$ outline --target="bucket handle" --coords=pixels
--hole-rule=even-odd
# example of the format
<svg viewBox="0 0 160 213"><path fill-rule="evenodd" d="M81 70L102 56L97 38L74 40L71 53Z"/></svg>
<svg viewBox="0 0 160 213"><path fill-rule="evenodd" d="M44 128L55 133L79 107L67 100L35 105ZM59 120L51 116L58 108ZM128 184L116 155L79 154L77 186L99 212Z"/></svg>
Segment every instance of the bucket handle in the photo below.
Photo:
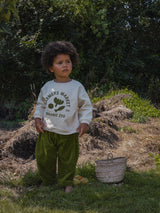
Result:
<svg viewBox="0 0 160 213"><path fill-rule="evenodd" d="M108 153L107 156L107 160L113 160L113 154L112 153Z"/></svg>

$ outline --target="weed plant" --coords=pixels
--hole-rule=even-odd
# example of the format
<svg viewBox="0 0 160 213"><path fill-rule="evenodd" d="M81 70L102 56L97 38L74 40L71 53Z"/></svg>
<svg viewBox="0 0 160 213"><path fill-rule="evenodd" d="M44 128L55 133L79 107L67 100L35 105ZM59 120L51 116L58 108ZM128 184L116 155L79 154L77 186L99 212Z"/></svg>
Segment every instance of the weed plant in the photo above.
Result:
<svg viewBox="0 0 160 213"><path fill-rule="evenodd" d="M155 154L151 153L149 154L153 159L154 157L155 163L158 169L159 168L160 170L160 155L159 154Z"/></svg>
<svg viewBox="0 0 160 213"><path fill-rule="evenodd" d="M122 127L118 129L118 131L128 133L137 133L138 131L133 129L130 127Z"/></svg>

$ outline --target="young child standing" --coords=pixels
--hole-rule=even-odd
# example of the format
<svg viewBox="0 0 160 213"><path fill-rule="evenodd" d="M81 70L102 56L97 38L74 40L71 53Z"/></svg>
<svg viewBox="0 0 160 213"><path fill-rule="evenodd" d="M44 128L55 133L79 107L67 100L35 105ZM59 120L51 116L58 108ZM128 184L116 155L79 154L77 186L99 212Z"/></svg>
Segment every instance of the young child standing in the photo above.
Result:
<svg viewBox="0 0 160 213"><path fill-rule="evenodd" d="M36 128L39 134L36 146L36 155L37 165L43 184L46 185L54 184L58 178L58 185L65 187L65 192L69 192L73 190L73 180L75 173L76 165L79 154L79 149L78 136L80 137L87 132L89 123L91 122L92 116L92 106L90 100L86 91L81 83L69 77L73 68L78 62L78 53L72 43L65 41L58 41L56 42L52 42L47 45L42 53L41 62L43 66L49 73L54 74L55 79L48 82L42 87L38 99L36 109L34 115ZM56 170L57 158L58 160L58 177L56 175Z"/></svg>

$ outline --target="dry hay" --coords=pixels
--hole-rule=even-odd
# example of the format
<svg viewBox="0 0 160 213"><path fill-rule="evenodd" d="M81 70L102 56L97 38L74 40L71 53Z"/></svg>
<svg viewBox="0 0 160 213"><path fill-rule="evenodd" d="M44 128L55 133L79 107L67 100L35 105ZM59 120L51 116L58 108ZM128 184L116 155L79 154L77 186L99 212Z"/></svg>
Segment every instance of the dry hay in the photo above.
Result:
<svg viewBox="0 0 160 213"><path fill-rule="evenodd" d="M149 153L159 153L160 149L159 141L160 137L160 119L151 119L145 124L133 123L128 119L131 118L133 114L131 110L122 105L121 98L129 97L123 94L115 96L111 99L102 100L94 105L94 118L90 125L88 133L83 135L79 140L80 148L80 152L78 164L88 163L86 162L94 163L98 159L106 159L109 152L112 152L114 157L118 157L123 156L127 158L127 164L130 168L138 170L144 170L154 168L155 164L153 157L150 157ZM35 146L37 138L37 133L34 126L34 120L31 120L24 123L24 126L15 131L9 132L9 136L1 135L0 154L0 171L9 171L18 175L24 175L29 169L34 171L37 169L35 159ZM121 128L125 128L129 128L134 131L117 131Z"/></svg>

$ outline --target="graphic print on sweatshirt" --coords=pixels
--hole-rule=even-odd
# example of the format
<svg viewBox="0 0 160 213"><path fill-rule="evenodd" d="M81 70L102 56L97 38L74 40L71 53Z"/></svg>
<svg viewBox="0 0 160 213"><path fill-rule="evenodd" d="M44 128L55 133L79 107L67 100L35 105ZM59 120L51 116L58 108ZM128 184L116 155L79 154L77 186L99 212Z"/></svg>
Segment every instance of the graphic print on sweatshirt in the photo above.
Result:
<svg viewBox="0 0 160 213"><path fill-rule="evenodd" d="M47 95L47 97L43 100L45 101L47 106L46 111L46 115L62 118L64 118L66 113L70 111L70 100L68 96L65 92L54 91Z"/></svg>

